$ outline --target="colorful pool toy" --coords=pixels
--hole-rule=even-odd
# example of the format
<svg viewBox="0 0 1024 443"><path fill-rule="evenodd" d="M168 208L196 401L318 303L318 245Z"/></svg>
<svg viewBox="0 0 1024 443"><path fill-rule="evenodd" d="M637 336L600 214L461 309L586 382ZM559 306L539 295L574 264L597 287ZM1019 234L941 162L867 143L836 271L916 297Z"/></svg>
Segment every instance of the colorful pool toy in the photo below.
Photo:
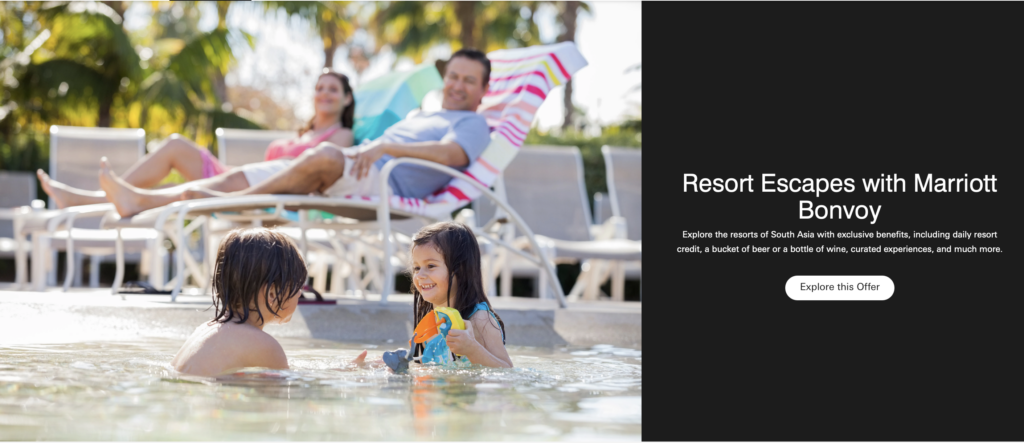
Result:
<svg viewBox="0 0 1024 443"><path fill-rule="evenodd" d="M424 348L421 356L416 358L423 364L431 364L444 365L454 361L446 340L448 333L453 329L466 330L465 324L458 310L449 307L435 308L422 318L415 329L414 334L409 343L410 350L401 349L394 351L386 351L383 355L383 361L397 373L405 372L408 368L408 362L414 360L412 348L417 344L423 344Z"/></svg>

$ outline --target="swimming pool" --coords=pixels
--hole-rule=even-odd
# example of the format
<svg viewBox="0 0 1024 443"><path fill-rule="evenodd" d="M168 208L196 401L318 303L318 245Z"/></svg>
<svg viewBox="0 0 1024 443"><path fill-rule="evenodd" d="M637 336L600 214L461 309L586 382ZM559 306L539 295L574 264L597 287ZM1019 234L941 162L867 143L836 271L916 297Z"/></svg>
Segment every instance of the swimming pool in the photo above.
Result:
<svg viewBox="0 0 1024 443"><path fill-rule="evenodd" d="M395 344L368 345L304 339L281 339L293 370L245 374L215 379L197 378L176 374L168 363L183 341L150 337L134 341L124 341L0 346L0 440L278 440L572 440L641 439L641 350L600 345L588 348L509 348L516 369L442 369L415 366L409 375L396 375L384 367L356 368L346 363L365 347L374 359Z"/></svg>

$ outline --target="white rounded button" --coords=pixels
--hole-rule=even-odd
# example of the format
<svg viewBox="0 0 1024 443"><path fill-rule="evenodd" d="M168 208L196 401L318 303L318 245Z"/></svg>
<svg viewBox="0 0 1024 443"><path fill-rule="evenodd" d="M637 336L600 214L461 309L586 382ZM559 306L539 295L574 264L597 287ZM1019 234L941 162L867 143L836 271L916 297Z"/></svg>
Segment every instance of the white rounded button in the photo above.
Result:
<svg viewBox="0 0 1024 443"><path fill-rule="evenodd" d="M785 287L787 295L793 300L844 301L856 301L887 300L894 294L894 283L888 276L852 276L848 275L832 276L805 276L798 275L790 278L787 282Z"/></svg>

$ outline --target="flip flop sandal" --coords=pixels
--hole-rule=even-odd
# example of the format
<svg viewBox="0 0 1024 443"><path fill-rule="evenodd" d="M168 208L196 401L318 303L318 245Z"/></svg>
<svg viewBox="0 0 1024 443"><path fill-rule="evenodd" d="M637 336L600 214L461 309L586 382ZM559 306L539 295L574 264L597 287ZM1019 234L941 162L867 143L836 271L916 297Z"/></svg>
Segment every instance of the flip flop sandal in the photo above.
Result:
<svg viewBox="0 0 1024 443"><path fill-rule="evenodd" d="M324 299L320 293L308 285L304 285L302 289L304 291L311 292L315 295L315 300L307 299L304 294L300 294L299 304L311 304L328 305L332 305L337 304L337 300L328 300Z"/></svg>

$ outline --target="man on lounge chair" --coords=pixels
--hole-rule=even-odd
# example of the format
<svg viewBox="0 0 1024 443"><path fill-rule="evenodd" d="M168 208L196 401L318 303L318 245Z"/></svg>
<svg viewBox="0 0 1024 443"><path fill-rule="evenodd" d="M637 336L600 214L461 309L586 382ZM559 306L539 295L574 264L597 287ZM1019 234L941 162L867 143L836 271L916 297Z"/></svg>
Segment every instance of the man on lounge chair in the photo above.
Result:
<svg viewBox="0 0 1024 443"><path fill-rule="evenodd" d="M490 62L482 52L464 48L453 55L447 65L444 79L442 111L420 113L396 123L375 140L367 141L356 147L343 149L331 143L324 143L306 151L294 160L277 160L230 171L219 176L194 181L170 188L151 190L137 188L127 183L111 171L105 159L101 160L100 185L121 216L129 216L179 200L209 197L260 194L306 194L317 192L330 196L371 196L380 194L378 174L381 167L391 158L400 157L420 158L463 170L480 155L490 142L489 129L485 118L475 112L487 90L490 72ZM449 175L416 165L400 165L391 174L388 182L395 195L422 199L443 187L450 179Z"/></svg>

